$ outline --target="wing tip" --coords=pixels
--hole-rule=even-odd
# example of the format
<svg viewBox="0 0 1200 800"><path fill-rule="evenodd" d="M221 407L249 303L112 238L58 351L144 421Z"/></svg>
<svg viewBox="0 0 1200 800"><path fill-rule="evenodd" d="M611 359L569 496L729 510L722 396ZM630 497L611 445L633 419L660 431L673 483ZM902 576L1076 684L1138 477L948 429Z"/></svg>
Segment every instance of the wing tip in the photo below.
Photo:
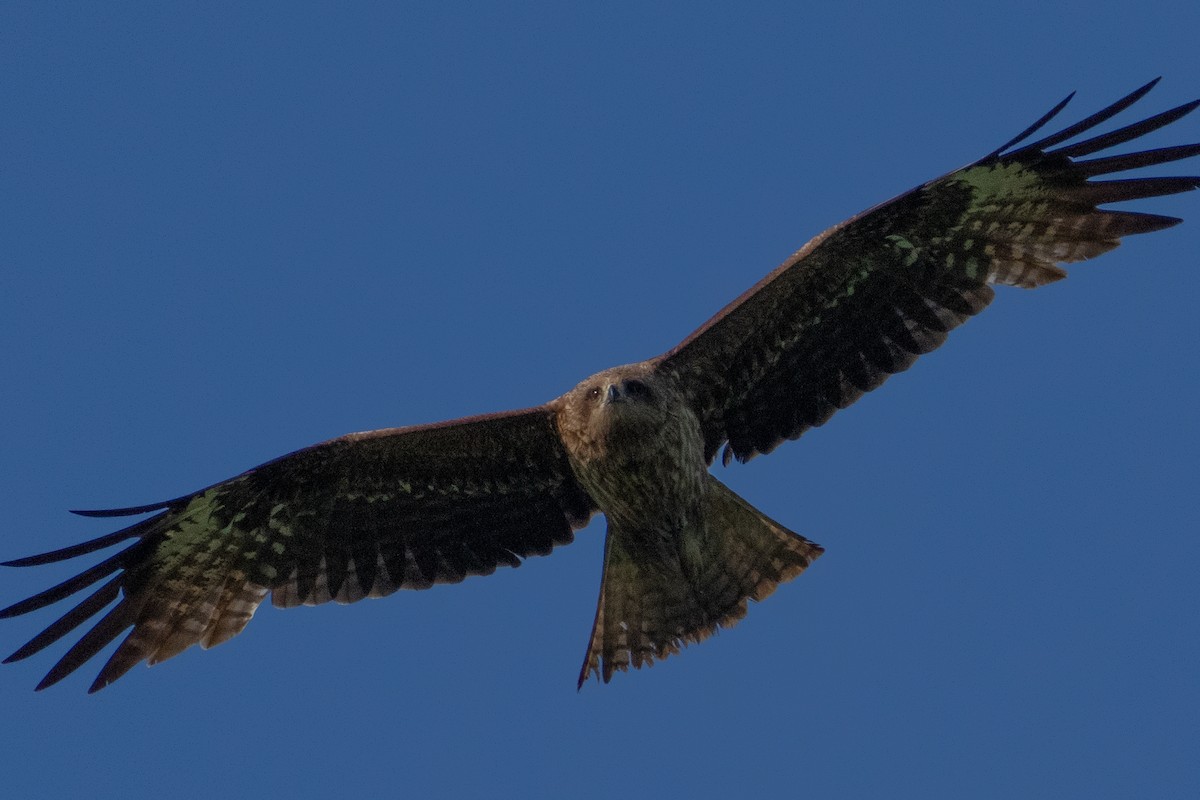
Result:
<svg viewBox="0 0 1200 800"><path fill-rule="evenodd" d="M1144 214L1145 228L1131 231L1125 235L1135 235L1160 231L1174 227L1184 222L1183 218L1168 215Z"/></svg>
<svg viewBox="0 0 1200 800"><path fill-rule="evenodd" d="M138 506L113 509L69 509L69 513L90 518L105 518L137 515L166 509L190 498L191 495L170 500Z"/></svg>
<svg viewBox="0 0 1200 800"><path fill-rule="evenodd" d="M1073 100L1077 93L1075 90L1071 92L1037 120L1022 131L986 156L984 160L992 159L998 157L1003 153L1034 134L1055 117Z"/></svg>
<svg viewBox="0 0 1200 800"><path fill-rule="evenodd" d="M1026 144L1015 150L1010 149L1022 143L1058 113L1075 95L1074 91L1049 112L1019 135L989 155L990 159L1004 154L1010 156L1037 151L1045 152L1049 149L1101 124L1139 101L1162 80L1162 76L1158 76L1100 110L1058 132L1031 143ZM1178 117L1190 112L1182 106L1158 116L1178 112Z"/></svg>
<svg viewBox="0 0 1200 800"><path fill-rule="evenodd" d="M128 539L139 537L146 533L157 518L150 518L109 534L73 545L46 552L1 562L0 566L11 567L19 567L38 566L66 560L85 555L110 547Z"/></svg>

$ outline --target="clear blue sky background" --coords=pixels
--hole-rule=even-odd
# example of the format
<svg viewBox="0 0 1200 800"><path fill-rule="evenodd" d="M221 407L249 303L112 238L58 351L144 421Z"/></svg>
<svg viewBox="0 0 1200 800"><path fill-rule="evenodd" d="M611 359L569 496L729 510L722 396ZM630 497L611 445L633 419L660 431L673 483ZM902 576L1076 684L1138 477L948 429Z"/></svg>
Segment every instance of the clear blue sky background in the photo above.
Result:
<svg viewBox="0 0 1200 800"><path fill-rule="evenodd" d="M138 504L179 495L285 452L342 433L542 403L598 369L663 352L827 225L992 150L1074 88L1080 95L1064 117L1072 122L1161 73L1166 79L1140 106L1148 114L1200 96L1197 3L893 3L820 11L801 3L742 5L437 4L437 11L390 4L6 4L0 14L0 394L2 409L0 558L17 557L101 535L111 524L67 516L66 508ZM604 523L598 520L570 547L487 579L345 607L260 612L243 636L209 652L195 650L90 697L84 693L98 663L44 694L30 691L63 648L0 670L0 772L6 797L435 797L446 796L1167 797L1200 787L1197 465L1200 346L1200 193L1140 204L1189 221L1072 270L1072 279L1037 292L1008 291L940 350L801 441L719 476L775 518L827 546L828 555L730 631L652 669L574 691L598 589ZM0 602L16 601L67 575L69 567L0 572ZM46 613L0 624L5 654L57 616ZM1152 137L1157 146L1200 141L1200 114Z"/></svg>

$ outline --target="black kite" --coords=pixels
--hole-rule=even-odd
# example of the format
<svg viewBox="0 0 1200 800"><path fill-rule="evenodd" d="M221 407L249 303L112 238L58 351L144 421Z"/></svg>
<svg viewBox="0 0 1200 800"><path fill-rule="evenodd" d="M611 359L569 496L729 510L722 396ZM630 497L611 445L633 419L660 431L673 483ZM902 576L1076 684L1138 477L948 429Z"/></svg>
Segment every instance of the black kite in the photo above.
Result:
<svg viewBox="0 0 1200 800"><path fill-rule="evenodd" d="M713 458L746 460L819 425L947 339L948 332L991 303L994 283L1033 288L1065 277L1058 264L1091 258L1117 246L1122 236L1170 228L1178 218L1098 208L1103 204L1176 193L1200 187L1197 176L1094 181L1095 177L1200 155L1200 144L1084 159L1169 124L1200 105L1200 100L1075 144L1063 144L1122 111L1149 91L1153 82L1073 126L1032 144L1021 144L1064 107L1069 97L1016 138L974 163L923 185L823 232L669 353L599 373L540 407L430 425L354 434L303 449L181 498L139 507L77 513L98 518L155 513L101 539L6 563L10 566L46 564L133 542L72 579L1 611L4 618L43 608L102 581L100 587L6 660L23 660L111 606L44 677L38 689L58 682L131 627L90 688L102 689L142 660L157 664L195 644L210 648L239 633L268 594L279 607L357 600L484 575L569 542L597 511L606 514L608 526L600 600L580 681L658 660L742 618L749 599L760 600L809 566L823 549L767 518L708 473Z"/></svg>

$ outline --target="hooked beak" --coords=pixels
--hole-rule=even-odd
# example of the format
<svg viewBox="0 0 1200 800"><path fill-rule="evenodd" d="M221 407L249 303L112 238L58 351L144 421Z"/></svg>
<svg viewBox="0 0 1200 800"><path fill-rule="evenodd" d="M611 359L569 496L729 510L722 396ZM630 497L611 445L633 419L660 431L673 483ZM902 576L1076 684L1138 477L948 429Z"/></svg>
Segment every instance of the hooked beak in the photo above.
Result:
<svg viewBox="0 0 1200 800"><path fill-rule="evenodd" d="M605 403L640 401L645 402L650 398L651 392L645 382L636 378L629 378L609 384L605 396Z"/></svg>

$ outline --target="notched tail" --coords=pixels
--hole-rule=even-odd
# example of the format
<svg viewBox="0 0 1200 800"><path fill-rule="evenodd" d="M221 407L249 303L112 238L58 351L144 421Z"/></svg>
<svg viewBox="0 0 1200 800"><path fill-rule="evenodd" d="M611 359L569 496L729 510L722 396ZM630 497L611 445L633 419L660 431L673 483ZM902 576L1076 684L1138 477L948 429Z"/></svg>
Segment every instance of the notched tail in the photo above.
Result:
<svg viewBox="0 0 1200 800"><path fill-rule="evenodd" d="M760 601L771 594L778 585L799 575L823 552L823 548L771 520L710 475L704 503L705 533L698 554L688 554L687 546L651 551L637 545L642 541L610 523L600 598L587 655L579 677L579 688L593 673L606 684L615 672L649 665L734 624L746 615L748 600Z"/></svg>

